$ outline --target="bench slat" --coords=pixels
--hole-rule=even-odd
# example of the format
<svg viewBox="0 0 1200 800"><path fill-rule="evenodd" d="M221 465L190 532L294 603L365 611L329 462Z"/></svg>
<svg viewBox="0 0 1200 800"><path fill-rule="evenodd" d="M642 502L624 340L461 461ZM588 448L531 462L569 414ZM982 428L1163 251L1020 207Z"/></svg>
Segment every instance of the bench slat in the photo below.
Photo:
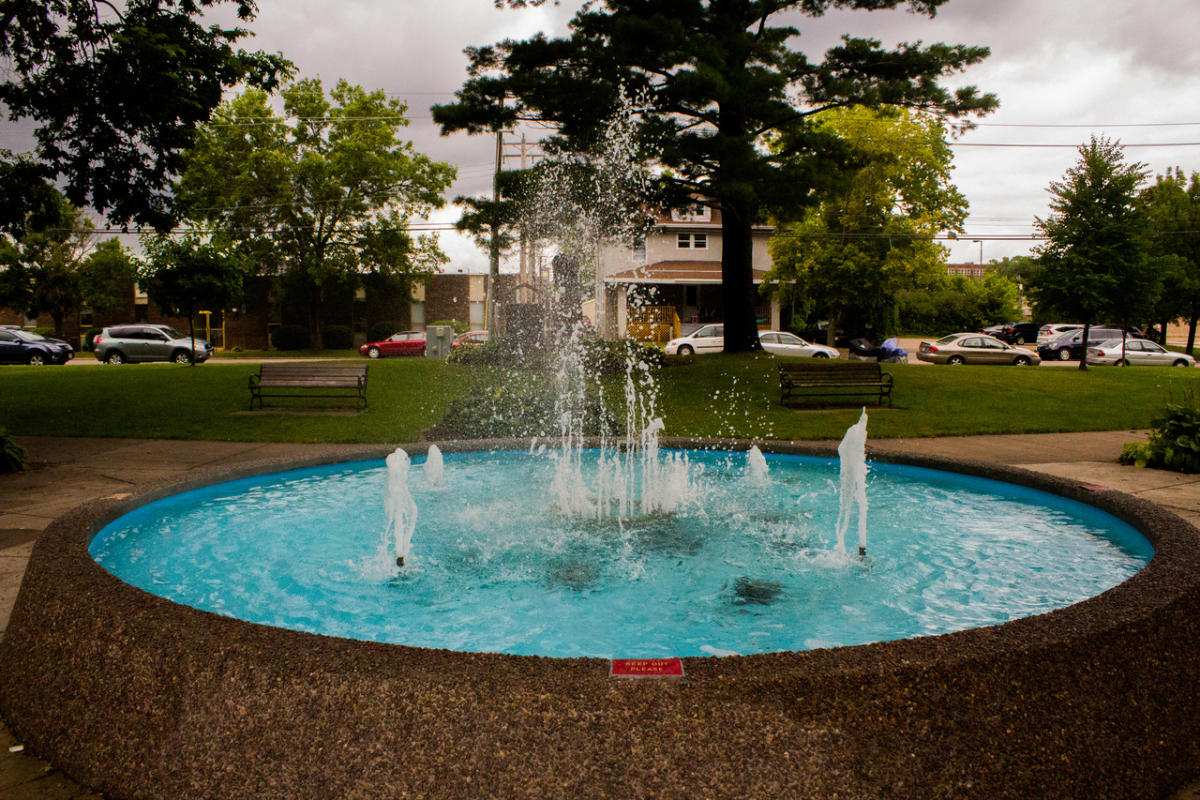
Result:
<svg viewBox="0 0 1200 800"><path fill-rule="evenodd" d="M250 409L254 408L255 400L262 409L264 397L276 398L299 397L351 397L357 399L360 408L366 408L366 386L368 365L364 364L294 363L265 363L260 365L259 374L250 376ZM346 390L353 394L331 394L326 390ZM264 389L287 391L264 393Z"/></svg>

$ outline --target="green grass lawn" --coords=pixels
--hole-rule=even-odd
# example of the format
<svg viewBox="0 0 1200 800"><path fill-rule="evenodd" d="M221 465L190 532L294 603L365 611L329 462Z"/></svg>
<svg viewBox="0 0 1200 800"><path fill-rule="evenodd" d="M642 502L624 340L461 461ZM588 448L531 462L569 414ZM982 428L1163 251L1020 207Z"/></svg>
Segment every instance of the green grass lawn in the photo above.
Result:
<svg viewBox="0 0 1200 800"><path fill-rule="evenodd" d="M361 414L248 412L248 377L257 371L256 363L207 364L197 367L154 365L39 367L0 367L0 425L13 434L309 442L411 442L439 421L448 404L474 381L489 381L488 371L427 359L388 359L370 363L369 408ZM1168 402L1199 394L1200 371L1168 368L1093 368L1084 373L1072 368L950 367L885 365L895 377L894 409L870 407L872 438L919 436L1131 429L1148 427L1154 415ZM659 409L669 435L789 439L836 439L857 419L858 407L793 409L781 407L774 357L713 355L661 369ZM336 408L337 402L309 400L289 404L290 408L319 405Z"/></svg>

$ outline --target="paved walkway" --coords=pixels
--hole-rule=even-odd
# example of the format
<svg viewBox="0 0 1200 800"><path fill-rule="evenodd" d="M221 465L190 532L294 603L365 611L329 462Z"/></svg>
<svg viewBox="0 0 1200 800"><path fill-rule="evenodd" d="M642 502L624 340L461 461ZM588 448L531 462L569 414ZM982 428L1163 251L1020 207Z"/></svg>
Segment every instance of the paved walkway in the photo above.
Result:
<svg viewBox="0 0 1200 800"><path fill-rule="evenodd" d="M308 445L35 437L17 437L35 466L28 472L0 477L0 636L6 628L25 567L38 534L63 512L88 500L130 493L140 485L186 476L191 470L214 465L231 465L273 457L302 456L310 449ZM1124 491L1165 506L1200 527L1200 477L1121 466L1115 461L1125 443L1145 438L1144 431L1112 432L882 440L869 442L869 450L908 452L990 461L1018 466ZM0 723L0 797L15 800L97 800L99 796L73 782L49 764L22 753L10 732ZM1172 800L1200 800L1199 782L1177 792ZM366 451L367 447L346 446L347 453Z"/></svg>

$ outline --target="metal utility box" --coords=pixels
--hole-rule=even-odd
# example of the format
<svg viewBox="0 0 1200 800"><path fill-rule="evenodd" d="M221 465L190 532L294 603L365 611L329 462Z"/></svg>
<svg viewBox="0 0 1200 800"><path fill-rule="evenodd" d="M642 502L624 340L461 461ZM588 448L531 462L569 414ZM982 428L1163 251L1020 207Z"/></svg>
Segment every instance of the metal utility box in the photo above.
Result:
<svg viewBox="0 0 1200 800"><path fill-rule="evenodd" d="M431 325L426 327L426 357L433 358L444 358L449 356L452 348L452 343L455 337L454 328L446 325Z"/></svg>

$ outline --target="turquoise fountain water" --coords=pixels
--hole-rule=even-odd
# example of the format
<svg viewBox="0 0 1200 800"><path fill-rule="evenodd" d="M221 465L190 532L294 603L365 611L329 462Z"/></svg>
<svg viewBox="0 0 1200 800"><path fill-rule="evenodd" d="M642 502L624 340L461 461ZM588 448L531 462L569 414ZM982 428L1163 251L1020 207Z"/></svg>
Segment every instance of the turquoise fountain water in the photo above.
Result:
<svg viewBox="0 0 1200 800"><path fill-rule="evenodd" d="M743 654L845 645L952 631L1049 611L1097 594L1136 573L1152 556L1148 543L1131 527L1088 506L1012 485L913 467L871 464L870 552L864 559L839 547L839 464L832 459L709 451L665 452L666 460L688 462L690 494L669 513L631 498L627 515L617 518L563 512L548 487L559 469L557 453L534 450L450 454L414 460L405 484L420 512L403 569L399 567L382 502L389 471L380 461L340 465L234 481L165 498L133 511L100 531L90 549L99 563L125 581L188 605L256 622L331 635L447 649L561 656L638 657ZM579 457L584 481L612 468L602 450L584 450Z"/></svg>

